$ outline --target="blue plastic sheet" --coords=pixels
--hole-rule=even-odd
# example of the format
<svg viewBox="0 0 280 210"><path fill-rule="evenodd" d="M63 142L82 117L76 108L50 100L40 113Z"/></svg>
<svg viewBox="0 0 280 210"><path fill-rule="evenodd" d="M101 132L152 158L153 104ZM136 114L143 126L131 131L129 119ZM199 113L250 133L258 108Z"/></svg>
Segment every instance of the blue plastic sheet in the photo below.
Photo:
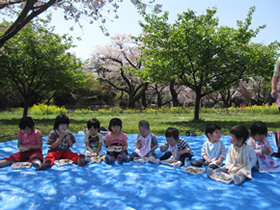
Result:
<svg viewBox="0 0 280 210"><path fill-rule="evenodd" d="M170 166L131 162L121 164L107 165L103 162L100 163L87 165L83 167L74 164L66 166L59 167L55 165L51 168L44 171L37 171L33 168L24 170L13 170L10 166L0 169L0 203L1 209L14 209L18 208L25 209L68 209L72 208L77 209L212 209L279 209L280 200L280 193L279 186L280 176L279 172L274 174L253 172L253 180L247 180L242 185L226 184L207 178L206 173L199 175L192 175L182 172L182 168L174 168ZM193 159L199 159L201 147L206 138L205 136L191 137L184 137L191 146L195 155ZM3 158L13 153L17 152L17 141L8 141L0 144L0 158ZM76 142L71 150L78 153L83 153L85 149L85 145L83 141L84 135L80 134L75 134ZM129 147L128 152L131 153L135 149L136 141L136 135L130 134L128 142ZM230 145L229 136L223 136L222 139L227 149ZM47 150L46 137L43 137L43 154L46 155ZM158 136L159 145L164 144L165 140L164 136ZM156 151L158 157L163 154L158 148ZM272 144L271 137L268 138Z"/></svg>

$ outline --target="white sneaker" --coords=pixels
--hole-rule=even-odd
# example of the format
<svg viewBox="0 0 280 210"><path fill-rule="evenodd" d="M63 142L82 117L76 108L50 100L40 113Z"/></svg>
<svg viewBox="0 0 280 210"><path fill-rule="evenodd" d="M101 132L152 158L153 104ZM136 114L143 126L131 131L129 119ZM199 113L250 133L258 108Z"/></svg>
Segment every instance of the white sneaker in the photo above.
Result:
<svg viewBox="0 0 280 210"><path fill-rule="evenodd" d="M150 158L150 162L155 164L159 164L160 162L160 160L155 158L152 156Z"/></svg>
<svg viewBox="0 0 280 210"><path fill-rule="evenodd" d="M178 161L172 164L172 166L176 167L174 168L179 168L182 164L182 162L180 161Z"/></svg>

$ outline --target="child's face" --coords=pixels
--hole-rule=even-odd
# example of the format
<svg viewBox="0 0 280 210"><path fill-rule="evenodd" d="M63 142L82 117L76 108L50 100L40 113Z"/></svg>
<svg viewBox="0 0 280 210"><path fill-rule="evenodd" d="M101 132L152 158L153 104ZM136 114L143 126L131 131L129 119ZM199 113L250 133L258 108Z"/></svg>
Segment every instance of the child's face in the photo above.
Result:
<svg viewBox="0 0 280 210"><path fill-rule="evenodd" d="M242 147L242 139L237 139L235 135L231 134L230 136L230 140L233 145L236 145L240 147L241 145Z"/></svg>
<svg viewBox="0 0 280 210"><path fill-rule="evenodd" d="M115 126L111 126L111 129L112 133L117 134L119 134L121 130L121 126L117 125L113 125Z"/></svg>
<svg viewBox="0 0 280 210"><path fill-rule="evenodd" d="M177 140L173 137L166 137L167 143L171 146L173 146L179 141Z"/></svg>
<svg viewBox="0 0 280 210"><path fill-rule="evenodd" d="M66 131L68 127L68 124L59 124L58 130L59 132L64 131Z"/></svg>
<svg viewBox="0 0 280 210"><path fill-rule="evenodd" d="M93 136L95 136L98 132L99 129L98 128L94 128L93 125L89 130L88 128L88 132Z"/></svg>
<svg viewBox="0 0 280 210"><path fill-rule="evenodd" d="M259 142L263 140L265 137L265 135L261 134L256 134L253 138L257 141Z"/></svg>
<svg viewBox="0 0 280 210"><path fill-rule="evenodd" d="M210 141L210 142L214 143L220 140L221 136L221 131L217 129L212 133L208 133L208 137Z"/></svg>
<svg viewBox="0 0 280 210"><path fill-rule="evenodd" d="M149 134L150 130L151 129L144 128L146 127L138 126L140 135L144 137L145 137Z"/></svg>
<svg viewBox="0 0 280 210"><path fill-rule="evenodd" d="M33 130L33 129L26 126L25 129L22 130L25 134L30 135L32 134Z"/></svg>

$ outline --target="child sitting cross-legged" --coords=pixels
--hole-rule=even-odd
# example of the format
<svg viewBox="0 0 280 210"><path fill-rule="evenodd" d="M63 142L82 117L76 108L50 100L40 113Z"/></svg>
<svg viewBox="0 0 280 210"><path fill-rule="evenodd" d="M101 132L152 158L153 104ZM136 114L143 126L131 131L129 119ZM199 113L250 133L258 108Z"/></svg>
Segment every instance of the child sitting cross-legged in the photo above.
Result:
<svg viewBox="0 0 280 210"><path fill-rule="evenodd" d="M272 152L273 154L273 149L270 144L268 140L266 138L267 132L267 128L264 122L260 121L256 121L252 123L250 128L251 132L251 137L248 141L248 145L252 146L255 150L257 157L257 163L255 167L253 168L263 173L266 172L280 172L280 163L275 160L271 157Z"/></svg>
<svg viewBox="0 0 280 210"><path fill-rule="evenodd" d="M53 165L55 160L62 159L69 159L78 164L81 166L85 166L85 155L81 154L79 155L75 153L70 150L70 146L71 148L75 142L75 138L71 132L67 130L68 127L70 122L68 116L64 115L65 114L61 114L56 117L53 131L51 131L48 137L47 144L49 144L48 153L41 167L40 166L40 170L45 170Z"/></svg>
<svg viewBox="0 0 280 210"><path fill-rule="evenodd" d="M222 166L222 163L226 155L226 150L224 145L222 141L220 141L221 135L221 129L218 125L214 124L209 124L206 126L205 133L209 140L205 142L201 150L201 155L203 158L198 160L191 163L192 166L201 167L204 165L207 166L212 169L215 169Z"/></svg>
<svg viewBox="0 0 280 210"><path fill-rule="evenodd" d="M150 127L149 122L145 120L141 120L138 125L140 135L138 133L136 145L137 149L128 157L130 157L129 160L130 161L137 157L156 157L156 155L154 151L158 148L158 144L157 137L153 134L150 131Z"/></svg>
<svg viewBox="0 0 280 210"><path fill-rule="evenodd" d="M245 126L237 125L230 129L230 140L232 144L229 148L226 159L225 166L218 168L214 170L208 167L207 173L207 177L211 176L213 172L217 173L222 172L230 174L233 178L234 184L239 185L244 182L246 178L252 179L251 170L255 165L257 160L256 155L254 148L246 144L246 141L249 136L249 131Z"/></svg>
<svg viewBox="0 0 280 210"><path fill-rule="evenodd" d="M170 127L165 131L166 143L162 146L160 148L161 152L163 152L167 151L164 155L158 159L156 159L151 157L150 160L152 163L159 164L161 160L171 159L176 160L178 161L172 164L172 165L177 168L181 166L184 162L185 158L189 158L189 160L192 158L193 154L191 148L185 139L179 138L179 132L176 128ZM166 150L168 150L169 147L169 151Z"/></svg>

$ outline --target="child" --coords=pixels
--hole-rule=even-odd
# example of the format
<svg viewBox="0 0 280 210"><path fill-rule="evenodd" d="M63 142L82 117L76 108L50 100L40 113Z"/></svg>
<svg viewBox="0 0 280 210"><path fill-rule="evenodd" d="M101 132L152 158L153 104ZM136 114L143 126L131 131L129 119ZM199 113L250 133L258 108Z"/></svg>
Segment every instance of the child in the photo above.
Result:
<svg viewBox="0 0 280 210"><path fill-rule="evenodd" d="M271 154L273 153L273 149L270 144L268 140L266 138L267 132L267 128L264 122L260 121L256 121L251 124L251 129L250 127L251 133L251 137L248 141L248 145L252 146L255 150L257 156L257 160L256 169L260 172L280 172L280 163L272 159Z"/></svg>
<svg viewBox="0 0 280 210"><path fill-rule="evenodd" d="M150 129L149 122L145 120L141 120L138 125L139 133L137 137L136 148L137 148L130 156L129 161L133 160L136 157L152 157L150 156L156 157L156 155L154 151L158 148L158 143L157 138L154 134L150 133Z"/></svg>
<svg viewBox="0 0 280 210"><path fill-rule="evenodd" d="M124 162L128 162L129 160L127 154L127 150L128 146L127 141L128 138L126 134L121 131L122 127L122 121L118 118L114 118L110 120L109 127L110 132L105 136L105 144L106 148L111 147L119 146L122 147L120 152L111 152L109 153L107 149L107 154L105 158L105 162L108 164L113 164L115 160L116 157L117 159L117 163L120 164Z"/></svg>
<svg viewBox="0 0 280 210"><path fill-rule="evenodd" d="M92 157L101 157L105 155L105 153L101 150L102 148L103 138L102 134L99 133L100 127L100 122L95 118L91 118L87 123L88 132L87 132L85 136L84 141L86 145L85 156L89 158Z"/></svg>
<svg viewBox="0 0 280 210"><path fill-rule="evenodd" d="M20 130L17 136L18 138L18 144L19 152L16 153L8 157L4 158L0 161L0 167L4 167L10 165L14 162L23 162L25 161L32 162L32 166L36 168L36 169L40 168L43 159L42 150L42 135L40 131L36 129L35 128L35 123L33 119L34 118L29 117L25 116L27 117L24 117L20 120L19 125Z"/></svg>
<svg viewBox="0 0 280 210"><path fill-rule="evenodd" d="M226 161L224 166L215 170L215 172L224 172L228 173L232 176L234 180L234 184L239 185L245 181L246 177L250 179L252 179L251 173L251 169L255 166L257 160L256 158L256 154L254 148L246 144L246 141L249 136L249 132L247 128L246 127L241 125L238 125L233 127L230 131L230 136L231 134L230 140L232 144L229 148L227 155ZM207 175L208 177L212 174L213 170L214 169L209 168L207 171Z"/></svg>
<svg viewBox="0 0 280 210"><path fill-rule="evenodd" d="M165 152L169 147L170 151L166 152L163 156L158 159L155 159L151 157L151 162L156 164L160 163L161 160L165 160L169 158L176 160L178 160L177 162L173 163L173 166L179 168L183 163L185 159L185 158L189 158L189 161L192 157L193 155L191 148L185 139L180 139L179 136L179 132L176 128L170 127L166 130L165 135L167 141L166 141L165 145L160 147L161 152Z"/></svg>
<svg viewBox="0 0 280 210"><path fill-rule="evenodd" d="M69 125L69 117L63 114L61 114L56 117L53 131L51 131L48 137L47 144L49 144L48 153L41 167L40 166L40 170L44 170L53 165L55 160L62 159L69 159L78 164L81 166L85 166L85 155L81 154L79 155L75 153L70 150L70 146L71 148L75 142L75 139L71 132L70 133L67 129Z"/></svg>
<svg viewBox="0 0 280 210"><path fill-rule="evenodd" d="M222 166L222 163L226 155L226 152L225 147L222 141L220 141L221 135L221 129L218 125L214 124L209 124L206 126L205 133L208 138L208 141L204 143L202 148L201 151L201 155L203 158L191 163L192 166L201 167L204 165L209 165L209 168L215 169Z"/></svg>

